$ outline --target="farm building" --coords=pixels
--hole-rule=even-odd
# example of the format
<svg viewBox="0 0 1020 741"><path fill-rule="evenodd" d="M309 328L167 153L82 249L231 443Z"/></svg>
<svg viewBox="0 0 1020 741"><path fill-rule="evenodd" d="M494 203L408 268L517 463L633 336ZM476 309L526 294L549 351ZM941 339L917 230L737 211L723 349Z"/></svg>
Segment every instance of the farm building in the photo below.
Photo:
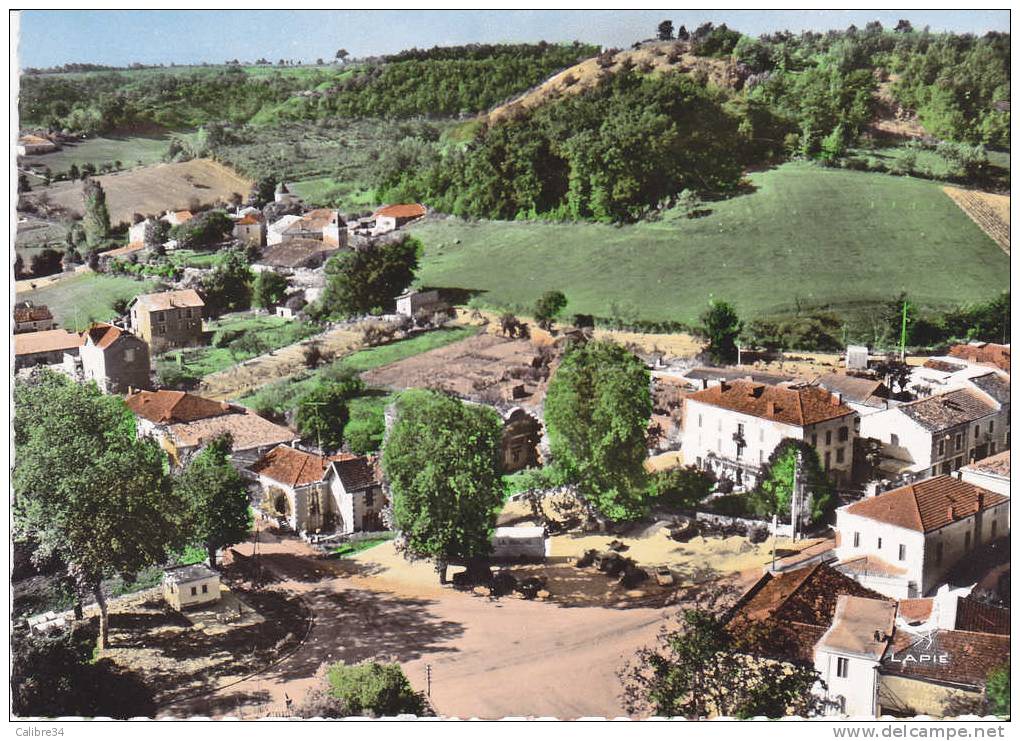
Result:
<svg viewBox="0 0 1020 741"><path fill-rule="evenodd" d="M347 243L347 226L339 212L334 209L319 208L309 211L283 229L282 234L282 241L286 242L293 239L318 240L328 245L339 248L345 247Z"/></svg>
<svg viewBox="0 0 1020 741"><path fill-rule="evenodd" d="M387 233L395 230L406 224L424 217L428 211L422 204L396 204L385 206L374 212L375 225L374 234L380 234Z"/></svg>
<svg viewBox="0 0 1020 741"><path fill-rule="evenodd" d="M205 305L198 293L192 289L140 295L130 304L130 321L132 331L148 343L153 353L158 353L170 348L194 346L202 344L202 311Z"/></svg>
<svg viewBox="0 0 1020 741"><path fill-rule="evenodd" d="M166 569L162 583L164 599L171 608L178 611L194 606L208 604L219 601L221 595L220 574L202 563Z"/></svg>
<svg viewBox="0 0 1020 741"><path fill-rule="evenodd" d="M283 216L276 221L268 225L266 236L266 244L272 246L280 243L284 241L286 230L292 225L301 220L300 216L292 214L288 214Z"/></svg>
<svg viewBox="0 0 1020 741"><path fill-rule="evenodd" d="M13 310L14 328L14 334L49 330L54 329L56 325L52 313L46 305L35 305L30 301L16 303Z"/></svg>
<svg viewBox="0 0 1020 741"><path fill-rule="evenodd" d="M408 291L396 297L396 313L405 316L413 318L420 312L431 313L447 305L440 298L439 291L434 290L428 291Z"/></svg>
<svg viewBox="0 0 1020 741"><path fill-rule="evenodd" d="M263 220L257 214L257 212L250 212L237 219L234 223L233 232L233 236L237 239L248 245L259 247L264 246L266 238L266 226Z"/></svg>
<svg viewBox="0 0 1020 741"><path fill-rule="evenodd" d="M542 560L550 555L550 542L544 527L534 526L532 527L500 527L496 528L491 539L494 559L503 560L536 559Z"/></svg>
<svg viewBox="0 0 1020 741"><path fill-rule="evenodd" d="M63 363L66 355L77 358L82 344L82 337L78 334L61 329L51 329L42 331L19 334L14 336L15 370L38 365L50 365Z"/></svg>
<svg viewBox="0 0 1020 741"><path fill-rule="evenodd" d="M19 137L17 148L17 154L24 156L43 154L50 153L58 150L59 146L54 142L47 138L33 134L27 134Z"/></svg>
<svg viewBox="0 0 1020 741"><path fill-rule="evenodd" d="M82 379L95 381L103 393L125 393L132 389L149 388L151 371L149 348L145 342L123 329L107 323L96 323L83 332L79 356Z"/></svg>
<svg viewBox="0 0 1020 741"><path fill-rule="evenodd" d="M262 257L252 264L252 269L256 271L273 271L288 272L304 269L314 269L322 266L331 257L341 249L322 240L301 238L291 238L284 241L267 247L263 252Z"/></svg>

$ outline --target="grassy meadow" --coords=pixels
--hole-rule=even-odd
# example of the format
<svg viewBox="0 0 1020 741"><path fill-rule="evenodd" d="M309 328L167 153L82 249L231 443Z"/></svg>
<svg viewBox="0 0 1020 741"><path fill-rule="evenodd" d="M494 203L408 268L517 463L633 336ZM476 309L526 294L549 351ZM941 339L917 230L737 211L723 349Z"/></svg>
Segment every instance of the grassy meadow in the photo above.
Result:
<svg viewBox="0 0 1020 741"><path fill-rule="evenodd" d="M75 143L62 145L61 149L48 154L32 155L24 158L25 162L36 168L49 167L54 174L66 172L73 163L80 168L89 163L99 166L105 163L111 164L120 161L124 169L141 165L148 165L160 162L166 150L172 135L168 134L148 136L98 136Z"/></svg>
<svg viewBox="0 0 1020 741"><path fill-rule="evenodd" d="M59 326L69 330L82 330L94 321L108 321L117 315L112 306L119 299L131 299L150 290L155 284L151 281L138 281L128 277L84 272L60 280L55 283L30 291L17 293L16 300L48 305Z"/></svg>
<svg viewBox="0 0 1020 741"><path fill-rule="evenodd" d="M569 301L567 312L652 320L694 322L711 298L731 301L744 318L820 307L860 311L907 291L918 304L935 307L988 299L1009 286L1009 258L942 191L940 183L905 177L831 169L803 163L790 163L749 176L754 192L704 205L711 213L693 220L671 212L658 221L622 226L596 224L435 220L411 229L426 245L419 278L422 285L478 291L477 300L487 307L529 310L543 291L562 289Z"/></svg>

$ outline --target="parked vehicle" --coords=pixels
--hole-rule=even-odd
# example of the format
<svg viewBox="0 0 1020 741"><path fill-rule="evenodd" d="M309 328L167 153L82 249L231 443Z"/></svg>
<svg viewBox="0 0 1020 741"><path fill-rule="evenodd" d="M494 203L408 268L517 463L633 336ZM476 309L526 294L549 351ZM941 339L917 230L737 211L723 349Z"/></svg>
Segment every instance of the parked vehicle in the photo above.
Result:
<svg viewBox="0 0 1020 741"><path fill-rule="evenodd" d="M660 566L655 569L655 578L657 583L661 586L672 586L675 582L674 577L670 569L665 566Z"/></svg>

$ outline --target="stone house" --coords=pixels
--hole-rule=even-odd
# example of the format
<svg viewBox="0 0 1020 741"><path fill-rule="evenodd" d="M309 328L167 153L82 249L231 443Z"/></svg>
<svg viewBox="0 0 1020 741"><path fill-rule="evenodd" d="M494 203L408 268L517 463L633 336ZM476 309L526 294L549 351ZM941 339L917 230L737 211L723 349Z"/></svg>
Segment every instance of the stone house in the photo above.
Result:
<svg viewBox="0 0 1020 741"><path fill-rule="evenodd" d="M852 474L854 441L859 417L839 396L812 385L777 386L747 380L725 381L688 395L683 400L682 449L687 463L732 479L737 485L752 488L773 451L786 437L807 442L815 448L823 468L840 486L849 483Z"/></svg>
<svg viewBox="0 0 1020 741"><path fill-rule="evenodd" d="M48 138L32 134L26 134L19 137L17 145L17 155L26 156L50 153L56 151L60 148L55 142Z"/></svg>
<svg viewBox="0 0 1020 741"><path fill-rule="evenodd" d="M129 227L128 234L128 239L129 243L144 243L145 239L145 232L148 225L155 222L152 218L146 218Z"/></svg>
<svg viewBox="0 0 1020 741"><path fill-rule="evenodd" d="M347 246L348 232L346 223L338 211L334 209L321 208L311 210L285 227L282 232L282 242L294 239L307 239L320 241L335 248L342 248Z"/></svg>
<svg viewBox="0 0 1020 741"><path fill-rule="evenodd" d="M56 325L52 314L47 305L35 305L30 301L16 303L13 308L14 334L50 330L54 329Z"/></svg>
<svg viewBox="0 0 1020 741"><path fill-rule="evenodd" d="M14 335L14 350L15 370L40 365L52 365L64 363L66 354L69 358L77 359L83 339L79 334L60 329L52 329Z"/></svg>
<svg viewBox="0 0 1020 741"><path fill-rule="evenodd" d="M290 274L300 270L313 270L322 266L330 257L338 252L340 248L320 240L301 238L290 238L285 241L266 247L261 256L252 266L253 271L259 272L267 270Z"/></svg>
<svg viewBox="0 0 1020 741"><path fill-rule="evenodd" d="M153 391L140 391L126 397L126 404L136 416L138 434L156 439L175 464L180 464L186 456L224 434L230 434L232 439L231 457L236 465L245 466L252 464L279 444L293 444L299 437L287 428L270 422L245 407L209 399L187 392L172 390Z"/></svg>
<svg viewBox="0 0 1020 741"><path fill-rule="evenodd" d="M194 289L186 289L160 293L140 295L133 300L129 307L131 330L148 343L154 355L171 348L202 345L202 311L205 303Z"/></svg>
<svg viewBox="0 0 1020 741"><path fill-rule="evenodd" d="M408 291L396 297L396 314L413 318L420 312L432 313L448 305L441 300L439 290L432 290L428 291Z"/></svg>
<svg viewBox="0 0 1020 741"><path fill-rule="evenodd" d="M279 244L284 241L284 234L289 227L295 223L301 220L301 216L291 214L283 216L273 223L268 225L266 236L266 245L272 245Z"/></svg>
<svg viewBox="0 0 1020 741"><path fill-rule="evenodd" d="M96 323L83 333L79 356L82 379L95 381L104 393L121 394L131 390L148 388L151 383L151 363L148 345L141 339L123 329L107 323Z"/></svg>
<svg viewBox="0 0 1020 741"><path fill-rule="evenodd" d="M263 510L285 519L292 529L299 532L350 532L381 529L381 512L385 505L381 482L372 459L345 454L321 456L281 444L259 459L250 469L262 487L264 495Z"/></svg>
<svg viewBox="0 0 1020 741"><path fill-rule="evenodd" d="M963 388L906 403L862 417L860 423L860 437L879 441L881 448L880 472L890 477L906 474L913 476L933 476L957 470L967 463L1009 446L1008 416L1003 418L1001 407L984 393L972 388Z"/></svg>
<svg viewBox="0 0 1020 741"><path fill-rule="evenodd" d="M173 610L180 611L190 607L217 602L221 597L220 573L203 564L195 564L165 569L162 585L164 599Z"/></svg>
<svg viewBox="0 0 1020 741"><path fill-rule="evenodd" d="M264 220L255 212L249 212L237 219L234 223L232 234L238 240L247 245L258 247L264 246L266 242L266 226Z"/></svg>
<svg viewBox="0 0 1020 741"><path fill-rule="evenodd" d="M375 221L374 234L384 234L395 230L406 224L424 217L428 210L421 204L395 204L382 207L375 211L372 217Z"/></svg>
<svg viewBox="0 0 1020 741"><path fill-rule="evenodd" d="M839 570L868 587L889 597L912 598L927 594L937 588L948 572L982 546L1009 534L1009 498L948 475L943 475L908 485L838 508L836 522L837 544L835 549Z"/></svg>

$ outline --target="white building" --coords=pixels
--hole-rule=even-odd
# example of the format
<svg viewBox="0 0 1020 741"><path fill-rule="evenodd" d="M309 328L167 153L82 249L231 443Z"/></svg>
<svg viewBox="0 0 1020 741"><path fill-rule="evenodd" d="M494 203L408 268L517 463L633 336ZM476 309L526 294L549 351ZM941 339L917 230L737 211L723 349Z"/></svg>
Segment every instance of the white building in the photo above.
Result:
<svg viewBox="0 0 1020 741"><path fill-rule="evenodd" d="M148 224L153 223L153 219L147 218L129 227L128 236L128 243L144 243L145 239L145 231Z"/></svg>
<svg viewBox="0 0 1020 741"><path fill-rule="evenodd" d="M408 291L396 297L396 313L405 316L413 318L419 311L432 312L444 305L437 290L428 291Z"/></svg>
<svg viewBox="0 0 1020 741"><path fill-rule="evenodd" d="M274 195L274 202L285 205L290 205L301 202L300 198L291 192L287 185L281 181L277 186Z"/></svg>
<svg viewBox="0 0 1020 741"><path fill-rule="evenodd" d="M892 638L897 610L896 602L840 594L831 625L814 647L814 665L825 685L824 698L836 715L877 717L879 674L882 660Z"/></svg>
<svg viewBox="0 0 1020 741"><path fill-rule="evenodd" d="M496 528L491 539L494 559L501 560L533 559L543 560L550 555L550 541L544 527L536 526L526 527L500 527Z"/></svg>
<svg viewBox="0 0 1020 741"><path fill-rule="evenodd" d="M387 233L395 230L406 224L422 218L427 214L427 209L421 204L396 204L384 206L372 214L375 221L373 233L377 235Z"/></svg>
<svg viewBox="0 0 1020 741"><path fill-rule="evenodd" d="M216 602L221 598L220 574L202 563L168 569L164 572L163 583L163 597L172 609L180 611L189 607Z"/></svg>
<svg viewBox="0 0 1020 741"><path fill-rule="evenodd" d="M904 474L932 476L957 470L970 461L987 456L1009 446L1008 415L1003 419L1002 408L985 393L967 387L910 402L862 417L860 421L860 437L878 440L881 445L882 460L879 465L880 472L889 476Z"/></svg>
<svg viewBox="0 0 1020 741"><path fill-rule="evenodd" d="M1010 496L1010 451L1006 450L997 454L967 465L960 469L960 475L962 480L998 494L1008 497Z"/></svg>
<svg viewBox="0 0 1020 741"><path fill-rule="evenodd" d="M682 451L686 462L732 478L737 485L752 487L772 452L786 438L806 441L816 449L822 466L839 483L847 482L852 475L854 441L858 415L837 396L813 385L777 386L739 380L719 384L689 395L684 399Z"/></svg>
<svg viewBox="0 0 1020 741"><path fill-rule="evenodd" d="M1009 501L1006 497L951 476L944 475L910 484L840 508L836 520L838 569L867 587L890 597L913 598L931 593L950 570L980 547L1009 533Z"/></svg>
<svg viewBox="0 0 1020 741"><path fill-rule="evenodd" d="M264 221L258 212L254 210L239 216L234 222L232 233L235 238L246 244L257 247L264 247L266 236L266 227Z"/></svg>
<svg viewBox="0 0 1020 741"><path fill-rule="evenodd" d="M271 245L280 244L284 239L284 233L292 225L301 220L301 216L289 214L282 217L268 226L266 234L266 244Z"/></svg>

